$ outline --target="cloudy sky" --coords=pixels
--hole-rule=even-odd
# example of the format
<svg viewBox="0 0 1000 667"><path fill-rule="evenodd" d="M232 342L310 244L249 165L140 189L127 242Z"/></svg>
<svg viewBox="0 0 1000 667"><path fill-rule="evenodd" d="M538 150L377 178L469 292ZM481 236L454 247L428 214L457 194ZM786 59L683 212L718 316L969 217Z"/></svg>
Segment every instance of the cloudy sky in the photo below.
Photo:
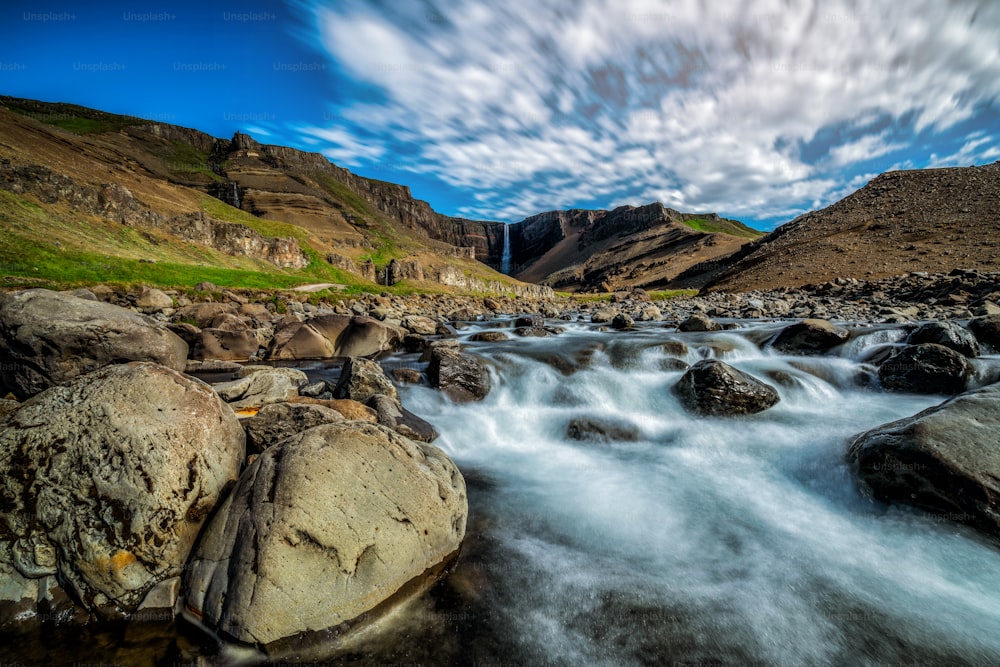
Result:
<svg viewBox="0 0 1000 667"><path fill-rule="evenodd" d="M224 137L241 128L262 140L317 151L363 175L404 184L443 213L511 222L544 210L574 207L601 208L658 201L683 211L713 211L767 229L837 200L885 170L988 163L1000 159L1000 2L864 1L507 0L503 2L422 0L295 0L283 4L169 3L161 10L105 2L99 10L21 2L0 12L0 93L79 103L190 126Z"/></svg>

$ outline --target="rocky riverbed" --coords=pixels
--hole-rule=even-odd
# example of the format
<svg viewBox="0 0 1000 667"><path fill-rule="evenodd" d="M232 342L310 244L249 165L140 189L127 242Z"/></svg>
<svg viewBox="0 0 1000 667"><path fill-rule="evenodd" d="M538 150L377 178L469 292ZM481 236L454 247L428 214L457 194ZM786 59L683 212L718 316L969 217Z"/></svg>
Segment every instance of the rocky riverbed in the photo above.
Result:
<svg viewBox="0 0 1000 667"><path fill-rule="evenodd" d="M0 494L5 518L0 531L0 625L9 632L40 622L87 625L125 621L159 613L222 639L227 651L250 650L277 657L325 659L350 648L352 641L456 565L469 519L466 482L453 457L469 446L436 423L441 404L475 415L509 392L508 355L516 353L563 377L576 379L605 366L653 382L688 423L760 423L799 404L803 388L820 382L835 394L885 402L894 421L855 433L840 456L861 491L880 502L912 505L997 539L997 429L1000 332L997 274L961 271L945 276L908 275L876 283L840 281L802 289L654 301L640 289L603 300L371 295L311 302L308 295L205 289L189 295L144 288L125 293L100 286L68 293L29 289L0 296L0 359L5 398L0 404ZM650 430L620 414L577 414L562 429L568 441L599 446L650 441Z"/></svg>

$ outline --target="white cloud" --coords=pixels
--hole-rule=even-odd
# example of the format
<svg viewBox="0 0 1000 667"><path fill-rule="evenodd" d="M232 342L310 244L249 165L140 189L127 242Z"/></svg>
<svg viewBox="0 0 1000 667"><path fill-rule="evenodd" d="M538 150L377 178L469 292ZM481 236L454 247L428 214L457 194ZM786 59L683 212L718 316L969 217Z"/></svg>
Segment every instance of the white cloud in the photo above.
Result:
<svg viewBox="0 0 1000 667"><path fill-rule="evenodd" d="M491 5L465 0L388 10L357 0L316 8L322 43L339 65L382 97L344 104L342 116L382 141L353 140L350 126L306 131L332 145L323 152L344 165L382 159L395 141L418 147L404 168L434 172L445 182L474 194L462 214L511 219L581 201L639 204L655 197L678 209L711 210L754 218L772 218L833 200L852 177L851 165L905 148L896 132L868 128L885 118L897 126L910 118L910 132L941 132L1000 102L1000 2L916 0L901 6L862 0L837 0L790 3L779 0L751 0L738 6L689 0L511 0ZM799 148L838 127L843 133L829 140L825 159L805 160ZM936 162L989 159L997 149L982 142Z"/></svg>

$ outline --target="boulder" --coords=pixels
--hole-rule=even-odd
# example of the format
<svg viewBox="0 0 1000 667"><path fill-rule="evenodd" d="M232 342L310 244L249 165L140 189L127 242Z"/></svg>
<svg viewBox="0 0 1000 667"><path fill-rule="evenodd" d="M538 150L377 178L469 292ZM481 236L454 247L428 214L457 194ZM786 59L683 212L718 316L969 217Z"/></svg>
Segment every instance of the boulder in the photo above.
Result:
<svg viewBox="0 0 1000 667"><path fill-rule="evenodd" d="M136 298L135 306L144 313L153 313L162 311L173 307L174 303L172 298L161 290L154 288L144 288L140 295Z"/></svg>
<svg viewBox="0 0 1000 667"><path fill-rule="evenodd" d="M0 569L28 581L56 575L86 610L111 619L132 614L157 585L179 575L203 523L229 482L237 478L244 455L244 432L233 414L206 385L165 367L147 362L108 366L37 395L9 416L0 434L0 496L5 511L0 547ZM30 606L33 600L11 601Z"/></svg>
<svg viewBox="0 0 1000 667"><path fill-rule="evenodd" d="M270 329L247 329L235 331L213 328L203 329L198 333L191 350L191 358L198 360L207 360L246 361L259 358L260 350L268 345L272 333Z"/></svg>
<svg viewBox="0 0 1000 667"><path fill-rule="evenodd" d="M412 368L396 368L392 370L392 376L397 382L409 384L421 384L423 377L423 373L419 370Z"/></svg>
<svg viewBox="0 0 1000 667"><path fill-rule="evenodd" d="M454 400L461 402L480 400L486 396L492 387L492 382L485 364L477 358L462 353L453 347L435 346L430 351L430 361L427 372L431 386L441 389Z"/></svg>
<svg viewBox="0 0 1000 667"><path fill-rule="evenodd" d="M969 327L981 343L988 345L997 351L1000 351L1000 315L990 315L974 319L969 322Z"/></svg>
<svg viewBox="0 0 1000 667"><path fill-rule="evenodd" d="M484 331L472 335L469 339L470 341L479 342L499 342L509 340L509 338L503 331Z"/></svg>
<svg viewBox="0 0 1000 667"><path fill-rule="evenodd" d="M784 328L775 338L772 344L775 349L788 354L822 354L843 343L849 338L850 334L848 330L838 327L826 320L816 319L807 319Z"/></svg>
<svg viewBox="0 0 1000 667"><path fill-rule="evenodd" d="M349 399L322 399L301 396L293 398L288 402L298 404L318 405L329 408L343 415L344 419L350 421L362 421L370 423L377 423L378 419L374 410L356 401Z"/></svg>
<svg viewBox="0 0 1000 667"><path fill-rule="evenodd" d="M234 380L213 385L213 390L235 410L254 408L260 408L267 404L285 402L298 395L298 388L309 381L304 373L295 369L275 368L266 367Z"/></svg>
<svg viewBox="0 0 1000 667"><path fill-rule="evenodd" d="M395 387L377 362L358 357L349 357L343 364L339 380L333 391L334 398L351 399L363 403L376 394L386 394L394 400L398 400L398 394Z"/></svg>
<svg viewBox="0 0 1000 667"><path fill-rule="evenodd" d="M467 517L466 487L460 472L445 454L432 445L415 443L381 426L347 422L316 427L266 449L247 469L207 527L185 571L183 609L224 638L249 644L281 646L290 639L299 647L303 633L339 628L369 614L411 583L419 581L454 558L464 536Z"/></svg>
<svg viewBox="0 0 1000 667"><path fill-rule="evenodd" d="M544 319L542 315L538 314L529 314L517 317L515 320L514 326L519 328L523 327L527 328L536 327L544 327Z"/></svg>
<svg viewBox="0 0 1000 667"><path fill-rule="evenodd" d="M689 368L674 386L673 391L687 411L708 416L724 416L753 414L768 409L780 401L779 396L774 388L739 370L723 362L711 359L700 361Z"/></svg>
<svg viewBox="0 0 1000 667"><path fill-rule="evenodd" d="M568 438L579 441L599 443L620 442L635 442L641 440L641 434L637 428L627 422L584 417L571 420L568 425L566 433Z"/></svg>
<svg viewBox="0 0 1000 667"><path fill-rule="evenodd" d="M435 428L430 423L404 408L396 398L382 394L374 394L366 402L367 406L375 410L379 423L408 438L423 442L432 442L440 436Z"/></svg>
<svg viewBox="0 0 1000 667"><path fill-rule="evenodd" d="M263 406L256 415L244 421L243 425L246 432L247 454L260 453L268 447L316 426L344 421L344 416L339 412L327 406L301 403L276 403Z"/></svg>
<svg viewBox="0 0 1000 667"><path fill-rule="evenodd" d="M910 333L907 339L907 343L914 345L929 343L945 346L962 354L967 357L977 357L980 352L978 343L970 331L954 322L946 321L925 323Z"/></svg>
<svg viewBox="0 0 1000 667"><path fill-rule="evenodd" d="M236 312L236 305L228 303L197 303L186 306L176 310L172 318L176 322L182 322L191 324L200 328L207 328L220 314L230 314Z"/></svg>
<svg viewBox="0 0 1000 667"><path fill-rule="evenodd" d="M694 313L678 325L678 330L682 332L703 332L718 331L722 329L721 325L715 322L702 313Z"/></svg>
<svg viewBox="0 0 1000 667"><path fill-rule="evenodd" d="M303 322L293 322L276 329L268 358L279 360L312 359L346 356L371 356L396 349L405 334L404 330L368 317L337 315L325 315Z"/></svg>
<svg viewBox="0 0 1000 667"><path fill-rule="evenodd" d="M414 334L428 336L435 335L438 327L438 323L430 318L413 315L408 315L402 318L401 325L403 328Z"/></svg>
<svg viewBox="0 0 1000 667"><path fill-rule="evenodd" d="M1000 385L993 385L959 395L913 416L880 426L856 437L849 447L848 458L865 492L883 502L896 502L913 505L951 520L975 526L995 538L1000 538Z"/></svg>
<svg viewBox="0 0 1000 667"><path fill-rule="evenodd" d="M591 315L591 323L609 323L619 314L619 310L613 306L601 306L594 310Z"/></svg>
<svg viewBox="0 0 1000 667"><path fill-rule="evenodd" d="M550 335L550 333L546 328L534 326L528 327L518 327L513 329L512 333L520 337L546 337Z"/></svg>
<svg viewBox="0 0 1000 667"><path fill-rule="evenodd" d="M635 323L632 317L624 313L620 313L614 317L611 323L612 328L616 330L630 330L634 329L634 325Z"/></svg>
<svg viewBox="0 0 1000 667"><path fill-rule="evenodd" d="M177 371L185 370L188 347L183 340L149 317L109 304L82 299L43 289L33 289L0 295L0 366L6 370L0 376L3 392L11 391L20 399L34 395L45 389L108 365L130 361L152 361Z"/></svg>
<svg viewBox="0 0 1000 667"><path fill-rule="evenodd" d="M935 344L926 343L906 347L896 354L883 362L878 369L878 376L883 388L892 391L928 394L955 394L964 390L972 373L972 368L965 356L947 347Z"/></svg>

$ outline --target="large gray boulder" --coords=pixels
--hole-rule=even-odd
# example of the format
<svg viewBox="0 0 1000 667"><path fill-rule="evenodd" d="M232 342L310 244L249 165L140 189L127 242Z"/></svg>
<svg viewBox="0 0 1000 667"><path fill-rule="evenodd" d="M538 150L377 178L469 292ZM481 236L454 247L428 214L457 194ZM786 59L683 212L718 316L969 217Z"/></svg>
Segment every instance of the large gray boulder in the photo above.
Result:
<svg viewBox="0 0 1000 667"><path fill-rule="evenodd" d="M727 416L752 414L768 409L780 401L779 395L774 388L739 370L721 361L709 359L700 361L689 368L674 386L673 391L687 411L706 416Z"/></svg>
<svg viewBox="0 0 1000 667"><path fill-rule="evenodd" d="M349 357L343 364L339 380L333 391L334 398L349 399L364 402L373 396L379 394L387 395L394 400L398 400L398 393L392 382L385 374L379 363L371 360L358 357Z"/></svg>
<svg viewBox="0 0 1000 667"><path fill-rule="evenodd" d="M836 326L827 320L817 319L806 319L802 321L784 328L775 338L772 344L775 349L790 354L822 354L834 347L843 343L849 338L850 334L848 330Z"/></svg>
<svg viewBox="0 0 1000 667"><path fill-rule="evenodd" d="M883 387L891 391L928 394L956 394L964 390L972 373L972 367L964 355L949 348L937 344L926 343L908 346L882 363L878 369L879 379Z"/></svg>
<svg viewBox="0 0 1000 667"><path fill-rule="evenodd" d="M383 394L372 395L365 404L376 412L379 423L408 438L423 442L434 442L440 435L430 423L403 407L397 399Z"/></svg>
<svg viewBox="0 0 1000 667"><path fill-rule="evenodd" d="M267 645L305 633L325 630L356 620L455 554L463 540L468 512L464 479L450 459L435 446L413 442L377 425L347 422L316 427L266 449L246 470L206 529L185 571L185 598L177 604L223 637L251 644Z"/></svg>
<svg viewBox="0 0 1000 667"><path fill-rule="evenodd" d="M235 416L206 385L152 362L109 366L33 397L7 418L0 432L0 502L4 509L0 530L0 573L5 603L27 610L49 598L56 576L86 609L108 618L132 614L155 586L179 575L204 521L229 482L237 478L244 455L244 433Z"/></svg>
<svg viewBox="0 0 1000 667"><path fill-rule="evenodd" d="M219 396L237 410L260 408L268 404L286 402L298 396L298 388L308 382L307 374L297 369L264 367L256 366L242 368L240 374L244 376L232 381L215 384L213 388Z"/></svg>
<svg viewBox="0 0 1000 667"><path fill-rule="evenodd" d="M959 395L914 416L883 425L856 437L849 448L848 458L865 491L879 500L913 505L955 521L972 525L995 537L1000 537L1000 385L994 385Z"/></svg>
<svg viewBox="0 0 1000 667"><path fill-rule="evenodd" d="M958 352L968 357L977 357L980 352L978 342L971 332L958 324L950 321L943 321L939 322L929 322L922 325L909 334L907 342L912 345L927 343L942 345Z"/></svg>
<svg viewBox="0 0 1000 667"><path fill-rule="evenodd" d="M443 346L435 346L431 351L427 374L431 385L443 391L454 400L461 402L480 400L486 396L492 387L492 381L484 363L477 358L463 353L456 349Z"/></svg>
<svg viewBox="0 0 1000 667"><path fill-rule="evenodd" d="M269 344L273 331L269 328L230 330L215 328L207 328L199 331L193 341L190 358L198 360L215 360L246 361L258 358L261 350Z"/></svg>
<svg viewBox="0 0 1000 667"><path fill-rule="evenodd" d="M0 368L5 369L0 375L3 390L12 392L21 399L32 396L48 388L108 365L132 361L151 361L178 371L184 371L189 348L183 340L149 317L106 303L84 299L44 289L32 289L0 295Z"/></svg>
<svg viewBox="0 0 1000 667"><path fill-rule="evenodd" d="M268 358L279 360L312 359L346 356L373 356L383 352L395 350L406 334L404 329L367 317L339 315L325 315L303 322L293 322L276 329Z"/></svg>
<svg viewBox="0 0 1000 667"><path fill-rule="evenodd" d="M679 323L678 330L682 332L709 332L722 330L722 326L712 320L702 313L694 313L683 321Z"/></svg>

